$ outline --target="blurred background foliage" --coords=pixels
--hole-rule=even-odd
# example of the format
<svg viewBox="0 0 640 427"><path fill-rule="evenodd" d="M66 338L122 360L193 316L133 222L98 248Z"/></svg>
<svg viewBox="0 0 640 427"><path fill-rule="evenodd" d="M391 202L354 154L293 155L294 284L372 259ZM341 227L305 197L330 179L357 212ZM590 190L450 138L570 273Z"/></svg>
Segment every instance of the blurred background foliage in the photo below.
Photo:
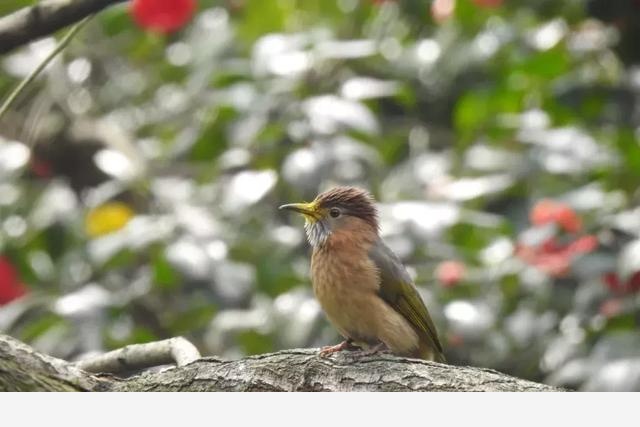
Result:
<svg viewBox="0 0 640 427"><path fill-rule="evenodd" d="M640 2L633 0L434 0L200 0L191 21L175 33L160 35L136 26L125 3L101 12L15 103L0 125L0 330L58 357L72 359L134 343L184 334L205 354L235 357L287 348L327 345L339 339L313 298L308 280L309 254L300 219L276 210L279 203L308 200L335 183L368 187L380 202L383 238L406 263L438 325L450 363L491 367L519 377L584 390L640 390L640 193L640 107ZM45 38L1 58L0 93L3 97L55 47L55 38ZM33 1L2 1L0 14L6 14Z"/></svg>

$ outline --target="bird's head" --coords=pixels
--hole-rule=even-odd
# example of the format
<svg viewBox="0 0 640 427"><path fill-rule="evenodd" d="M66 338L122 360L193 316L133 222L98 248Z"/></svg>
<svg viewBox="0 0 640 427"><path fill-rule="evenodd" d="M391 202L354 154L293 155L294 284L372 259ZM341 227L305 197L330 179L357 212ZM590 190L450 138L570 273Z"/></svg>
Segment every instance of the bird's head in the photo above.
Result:
<svg viewBox="0 0 640 427"><path fill-rule="evenodd" d="M323 245L332 234L366 233L376 235L378 230L378 216L373 197L365 190L352 187L335 187L318 195L312 202L287 204L278 208L282 210L291 210L302 214L305 219L305 228L310 244L315 247ZM358 239L357 235L351 236Z"/></svg>

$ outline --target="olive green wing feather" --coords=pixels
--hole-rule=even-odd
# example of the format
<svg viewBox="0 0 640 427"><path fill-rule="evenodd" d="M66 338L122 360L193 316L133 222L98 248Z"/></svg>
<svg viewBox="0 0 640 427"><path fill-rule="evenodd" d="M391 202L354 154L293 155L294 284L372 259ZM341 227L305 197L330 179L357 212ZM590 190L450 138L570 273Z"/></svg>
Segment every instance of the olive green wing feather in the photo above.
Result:
<svg viewBox="0 0 640 427"><path fill-rule="evenodd" d="M423 301L401 261L385 244L382 240L378 239L370 251L369 256L379 270L381 281L379 294L383 300L409 321L420 336L434 352L436 356L436 360L444 362L443 349L438 337L437 331L429 313Z"/></svg>

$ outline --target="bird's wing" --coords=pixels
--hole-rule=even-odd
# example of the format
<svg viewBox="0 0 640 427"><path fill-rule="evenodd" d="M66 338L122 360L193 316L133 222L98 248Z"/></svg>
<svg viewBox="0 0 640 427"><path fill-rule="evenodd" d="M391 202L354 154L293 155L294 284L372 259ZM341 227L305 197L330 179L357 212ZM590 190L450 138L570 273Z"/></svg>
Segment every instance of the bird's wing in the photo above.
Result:
<svg viewBox="0 0 640 427"><path fill-rule="evenodd" d="M402 263L398 258L385 244L382 240L378 239L369 252L369 256L380 272L381 280L379 294L390 306L407 319L431 348L442 356L443 349L438 337L436 329L429 313L422 299Z"/></svg>

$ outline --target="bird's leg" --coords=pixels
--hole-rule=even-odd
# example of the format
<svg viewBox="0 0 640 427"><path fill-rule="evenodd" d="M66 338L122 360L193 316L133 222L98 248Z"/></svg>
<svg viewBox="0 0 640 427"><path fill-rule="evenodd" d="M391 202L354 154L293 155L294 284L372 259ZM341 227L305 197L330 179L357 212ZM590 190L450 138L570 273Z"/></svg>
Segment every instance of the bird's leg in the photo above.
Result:
<svg viewBox="0 0 640 427"><path fill-rule="evenodd" d="M348 339L336 345L322 347L319 353L320 357L327 357L334 353L339 352L345 350L349 350L351 351L360 349L360 347L354 345L352 339Z"/></svg>

